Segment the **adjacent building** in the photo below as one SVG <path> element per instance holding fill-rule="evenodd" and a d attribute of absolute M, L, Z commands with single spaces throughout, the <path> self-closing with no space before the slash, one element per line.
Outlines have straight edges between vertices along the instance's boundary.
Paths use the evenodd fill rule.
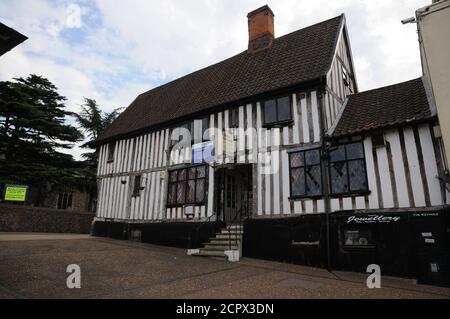
<path fill-rule="evenodd" d="M 248 14 L 249 42 L 246 50 L 228 59 L 141 94 L 95 142 L 100 152 L 98 171 L 98 207 L 93 229 L 95 235 L 137 240 L 187 248 L 190 254 L 202 256 L 226 256 L 230 260 L 238 260 L 241 255 L 340 269 L 364 271 L 369 264 L 378 263 L 385 274 L 416 277 L 425 282 L 446 282 L 448 262 L 448 207 L 450 194 L 438 177 L 445 169 L 443 152 L 436 132 L 437 118 L 429 80 L 425 77 L 365 92 L 359 93 L 345 17 L 339 16 L 277 38 L 274 31 L 274 14 L 267 5 Z"/>
<path fill-rule="evenodd" d="M 432 5 L 420 9 L 416 11 L 416 21 L 418 26 L 419 40 L 424 75 L 430 83 L 432 95 L 435 102 L 440 124 L 437 134 L 443 143 L 444 155 L 448 162 L 450 155 L 450 71 L 450 60 L 448 57 L 450 50 L 450 43 L 449 39 L 450 29 L 450 1 L 446 0 L 444 1 L 433 1 Z M 450 183 L 450 178 L 448 166 L 446 166 L 441 179 L 448 184 Z"/>

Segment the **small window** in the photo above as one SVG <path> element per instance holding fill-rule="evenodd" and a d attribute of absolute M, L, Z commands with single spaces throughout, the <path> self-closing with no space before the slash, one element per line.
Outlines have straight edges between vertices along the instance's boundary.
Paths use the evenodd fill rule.
<path fill-rule="evenodd" d="M 113 162 L 114 160 L 115 147 L 115 143 L 111 143 L 109 144 L 108 145 L 108 154 L 107 161 L 109 162 Z"/>
<path fill-rule="evenodd" d="M 385 145 L 385 141 L 383 133 L 379 133 L 371 135 L 372 143 L 373 148 L 377 148 L 384 147 Z"/>
<path fill-rule="evenodd" d="M 206 131 L 209 129 L 209 117 L 204 117 L 204 118 L 191 121 L 181 124 L 176 127 L 172 129 L 171 138 L 171 145 L 173 146 L 183 141 L 186 143 L 196 144 L 205 141 L 209 140 L 209 136 L 205 136 Z"/>
<path fill-rule="evenodd" d="M 367 192 L 368 188 L 364 151 L 362 142 L 357 142 L 355 143 L 340 145 L 334 150 L 330 152 L 330 160 L 329 169 L 331 189 L 331 193 L 334 195 L 341 195 L 345 194 Z"/>
<path fill-rule="evenodd" d="M 141 185 L 141 175 L 136 175 L 134 181 L 133 193 L 133 197 L 137 197 L 140 196 L 140 192 L 142 188 Z"/>
<path fill-rule="evenodd" d="M 237 108 L 233 108 L 235 109 L 230 109 L 229 114 L 230 112 L 229 127 L 232 128 L 238 128 L 239 126 L 239 113 Z"/>
<path fill-rule="evenodd" d="M 372 234 L 371 230 L 367 229 L 345 229 L 344 232 L 343 245 L 346 247 L 362 247 L 360 248 L 367 247 L 373 247 L 374 243 Z"/>
<path fill-rule="evenodd" d="M 290 153 L 289 159 L 290 169 L 290 193 L 292 198 L 313 197 L 318 197 L 322 196 L 322 176 L 320 154 L 320 149 L 315 149 L 313 150 L 303 151 Z"/>
<path fill-rule="evenodd" d="M 169 206 L 177 206 L 201 204 L 205 203 L 206 193 L 206 166 L 196 166 L 187 168 L 175 170 L 169 173 L 169 180 L 168 197 L 167 202 Z"/>
<path fill-rule="evenodd" d="M 263 102 L 264 110 L 264 125 L 269 126 L 290 123 L 292 120 L 292 100 L 290 96 L 285 96 L 279 98 L 267 100 Z"/>
<path fill-rule="evenodd" d="M 58 194 L 58 209 L 71 209 L 72 207 L 72 201 L 73 193 L 71 192 L 62 192 Z"/>

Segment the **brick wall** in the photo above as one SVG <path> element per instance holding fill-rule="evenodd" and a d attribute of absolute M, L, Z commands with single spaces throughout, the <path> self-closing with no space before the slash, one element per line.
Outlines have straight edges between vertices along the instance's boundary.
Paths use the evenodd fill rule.
<path fill-rule="evenodd" d="M 0 204 L 0 232 L 33 232 L 56 233 L 81 233 L 85 234 L 89 233 L 94 214 L 47 208 L 32 207 Z"/>

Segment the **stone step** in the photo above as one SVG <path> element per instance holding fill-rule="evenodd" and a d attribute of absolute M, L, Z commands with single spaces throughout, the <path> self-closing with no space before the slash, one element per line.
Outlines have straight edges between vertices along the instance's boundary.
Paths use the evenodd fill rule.
<path fill-rule="evenodd" d="M 233 239 L 229 240 L 228 238 L 211 238 L 209 243 L 214 244 L 224 244 L 224 245 L 229 243 L 230 242 L 236 244 L 240 243 L 240 242 L 239 238 L 238 240 Z M 205 244 L 207 244 L 206 242 Z"/>
<path fill-rule="evenodd" d="M 222 251 L 214 250 L 210 250 L 202 248 L 201 248 L 199 252 L 192 255 L 193 256 L 213 257 L 220 257 L 227 258 L 227 257 L 222 249 Z"/>
<path fill-rule="evenodd" d="M 235 230 L 233 230 L 233 229 L 229 231 L 226 229 L 222 229 L 221 232 L 221 234 L 227 234 L 229 233 L 233 235 L 235 234 L 242 235 L 243 233 L 243 231 Z"/>
<path fill-rule="evenodd" d="M 228 250 L 236 250 L 238 249 L 238 245 L 234 244 L 229 245 L 228 243 L 208 243 L 204 245 L 205 247 L 205 249 L 212 250 L 219 250 L 223 251 Z"/>
<path fill-rule="evenodd" d="M 215 239 L 222 239 L 241 240 L 242 238 L 242 234 L 237 233 L 233 233 L 227 234 L 229 233 L 223 234 L 224 233 L 219 233 L 218 235 L 217 233 Z"/>

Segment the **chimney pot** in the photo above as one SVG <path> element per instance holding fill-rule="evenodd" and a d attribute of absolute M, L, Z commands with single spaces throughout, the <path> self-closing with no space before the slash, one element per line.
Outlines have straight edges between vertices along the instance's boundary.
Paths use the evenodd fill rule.
<path fill-rule="evenodd" d="M 250 12 L 247 16 L 248 20 L 248 27 L 249 37 L 248 52 L 250 53 L 254 53 L 271 47 L 275 36 L 274 33 L 274 15 L 272 10 L 266 5 L 255 10 Z"/>

